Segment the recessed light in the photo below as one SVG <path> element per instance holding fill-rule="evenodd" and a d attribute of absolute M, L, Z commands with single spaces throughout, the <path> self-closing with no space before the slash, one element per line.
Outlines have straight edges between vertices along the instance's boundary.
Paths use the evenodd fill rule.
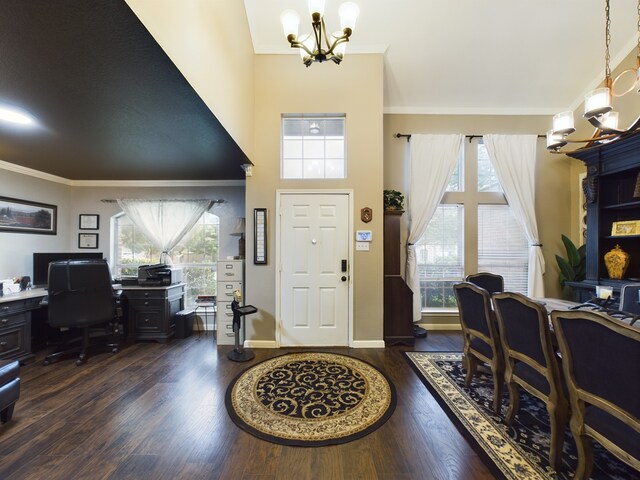
<path fill-rule="evenodd" d="M 28 114 L 22 111 L 13 108 L 5 107 L 0 106 L 0 121 L 27 126 L 35 125 L 36 122 L 34 118 Z"/>

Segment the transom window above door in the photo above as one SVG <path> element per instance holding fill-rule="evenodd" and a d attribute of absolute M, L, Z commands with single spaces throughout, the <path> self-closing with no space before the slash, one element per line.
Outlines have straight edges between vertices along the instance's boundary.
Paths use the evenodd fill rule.
<path fill-rule="evenodd" d="M 345 115 L 333 114 L 295 114 L 284 114 L 282 118 L 281 157 L 281 179 L 331 179 L 346 178 L 346 166 Z"/>

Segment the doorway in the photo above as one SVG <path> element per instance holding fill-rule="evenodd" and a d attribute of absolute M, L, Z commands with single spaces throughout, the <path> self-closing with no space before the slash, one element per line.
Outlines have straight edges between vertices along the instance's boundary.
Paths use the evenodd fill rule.
<path fill-rule="evenodd" d="M 351 229 L 352 195 L 350 191 L 277 191 L 278 267 L 277 284 L 278 298 L 278 318 L 276 335 L 279 346 L 349 346 L 351 336 L 351 284 Z"/>

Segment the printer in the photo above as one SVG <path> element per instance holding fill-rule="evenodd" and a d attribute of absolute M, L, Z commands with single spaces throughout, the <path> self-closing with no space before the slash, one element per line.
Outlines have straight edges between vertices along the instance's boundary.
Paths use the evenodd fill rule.
<path fill-rule="evenodd" d="M 155 264 L 153 265 L 143 265 L 138 268 L 138 285 L 143 286 L 163 286 L 175 284 L 182 282 L 182 269 L 173 267 L 165 264 Z"/>

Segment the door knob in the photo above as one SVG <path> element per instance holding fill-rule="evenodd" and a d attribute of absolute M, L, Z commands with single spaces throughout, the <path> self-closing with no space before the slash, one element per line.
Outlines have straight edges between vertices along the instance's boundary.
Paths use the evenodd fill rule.
<path fill-rule="evenodd" d="M 342 276 L 341 279 L 343 282 L 347 281 L 347 277 L 346 276 Z"/>

